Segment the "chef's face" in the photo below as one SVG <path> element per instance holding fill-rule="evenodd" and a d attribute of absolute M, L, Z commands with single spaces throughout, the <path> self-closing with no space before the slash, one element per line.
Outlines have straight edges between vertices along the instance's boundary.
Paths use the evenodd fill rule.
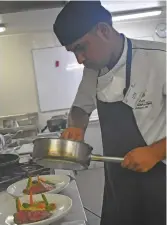
<path fill-rule="evenodd" d="M 80 39 L 78 40 L 74 43 L 68 46 L 66 46 L 67 51 L 72 51 L 75 55 L 79 64 L 83 64 L 85 67 L 97 70 L 101 69 L 108 65 L 111 59 L 113 50 L 113 48 L 112 50 L 113 44 L 111 44 L 113 28 L 108 24 L 104 23 L 99 23 L 95 28 Z"/>

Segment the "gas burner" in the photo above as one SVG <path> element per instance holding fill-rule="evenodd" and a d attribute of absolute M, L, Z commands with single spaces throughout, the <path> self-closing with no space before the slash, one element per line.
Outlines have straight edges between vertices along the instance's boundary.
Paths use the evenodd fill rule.
<path fill-rule="evenodd" d="M 22 177 L 20 176 L 2 176 L 4 177 L 0 177 L 0 190 L 2 188 L 1 185 L 7 184 L 18 180 Z"/>
<path fill-rule="evenodd" d="M 14 165 L 10 167 L 4 168 L 3 171 L 1 169 L 0 174 L 0 191 L 4 190 L 10 185 L 15 182 L 20 180 L 23 179 L 27 178 L 29 176 L 46 175 L 50 174 L 50 169 L 46 168 L 43 167 L 38 165 L 31 161 L 32 162 L 21 163 L 14 166 Z"/>
<path fill-rule="evenodd" d="M 10 179 L 12 177 L 10 176 L 4 176 L 0 178 L 0 181 L 5 181 Z"/>
<path fill-rule="evenodd" d="M 26 171 L 31 171 L 37 168 L 34 166 L 22 166 L 21 168 L 25 170 Z"/>
<path fill-rule="evenodd" d="M 27 171 L 29 171 L 37 169 L 41 169 L 43 167 L 39 167 L 38 165 L 22 165 L 21 168 Z"/>
<path fill-rule="evenodd" d="M 25 171 L 13 171 L 13 175 L 19 176 L 23 176 L 27 174 L 26 173 Z"/>
<path fill-rule="evenodd" d="M 48 173 L 51 171 L 40 166 L 33 164 L 35 165 L 30 165 L 24 164 L 26 165 L 21 165 L 22 170 L 25 171 L 25 172 L 28 176 L 33 175 L 38 175 L 42 172 L 47 170 Z"/>

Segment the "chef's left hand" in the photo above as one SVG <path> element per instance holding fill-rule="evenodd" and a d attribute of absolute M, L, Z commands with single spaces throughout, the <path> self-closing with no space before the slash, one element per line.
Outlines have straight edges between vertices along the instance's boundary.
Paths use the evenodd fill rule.
<path fill-rule="evenodd" d="M 147 146 L 145 147 L 140 147 L 133 150 L 129 152 L 125 155 L 124 160 L 122 163 L 122 167 L 127 168 L 134 171 L 141 172 L 146 172 L 153 168 L 159 161 L 159 159 L 155 153 L 155 152 L 151 147 Z"/>

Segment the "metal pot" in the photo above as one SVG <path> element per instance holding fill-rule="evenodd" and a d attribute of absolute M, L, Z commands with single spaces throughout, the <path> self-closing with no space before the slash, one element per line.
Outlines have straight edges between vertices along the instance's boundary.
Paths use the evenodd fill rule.
<path fill-rule="evenodd" d="M 99 155 L 95 155 L 91 154 L 93 148 L 89 145 L 85 143 L 81 142 L 62 139 L 53 138 L 53 137 L 49 138 L 45 138 L 41 137 L 34 140 L 33 159 L 40 165 L 50 168 L 59 169 L 76 170 L 87 169 L 90 164 L 90 161 L 109 162 L 119 163 L 123 161 L 123 158 L 117 157 L 107 157 Z"/>

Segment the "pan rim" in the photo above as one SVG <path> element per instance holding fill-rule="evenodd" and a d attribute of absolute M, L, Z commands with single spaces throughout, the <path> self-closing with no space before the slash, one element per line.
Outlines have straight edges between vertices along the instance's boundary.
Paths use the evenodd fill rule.
<path fill-rule="evenodd" d="M 91 149 L 93 149 L 92 146 L 91 146 L 88 144 L 84 142 L 75 140 L 66 139 L 54 137 L 39 137 L 35 139 L 34 139 L 33 143 L 34 142 L 41 139 L 54 140 L 58 140 L 69 141 L 74 143 L 78 143 L 86 145 Z"/>

